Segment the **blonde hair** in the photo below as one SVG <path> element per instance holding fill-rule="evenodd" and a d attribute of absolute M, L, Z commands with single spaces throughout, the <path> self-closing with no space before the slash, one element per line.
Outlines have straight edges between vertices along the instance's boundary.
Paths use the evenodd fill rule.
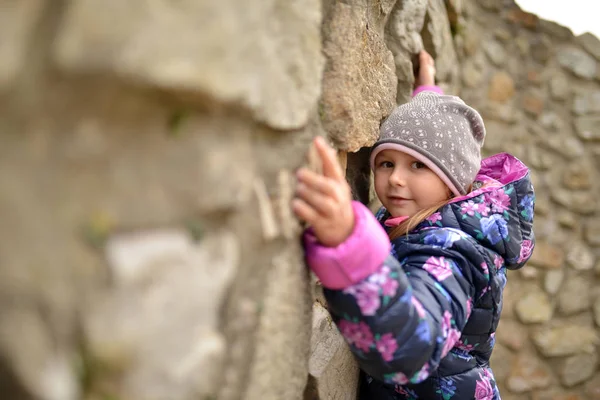
<path fill-rule="evenodd" d="M 414 215 L 404 221 L 397 226 L 390 230 L 388 234 L 390 240 L 394 240 L 398 238 L 403 235 L 407 235 L 411 231 L 417 226 L 432 215 L 437 211 L 444 206 L 448 204 L 453 200 L 453 196 L 451 196 L 447 199 L 439 202 L 425 209 L 419 211 Z M 472 192 L 473 185 L 470 185 L 467 192 L 468 193 Z"/>

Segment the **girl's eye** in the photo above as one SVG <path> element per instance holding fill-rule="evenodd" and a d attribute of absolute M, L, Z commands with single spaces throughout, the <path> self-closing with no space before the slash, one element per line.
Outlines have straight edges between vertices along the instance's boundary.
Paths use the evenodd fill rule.
<path fill-rule="evenodd" d="M 393 168 L 394 166 L 392 162 L 388 161 L 383 161 L 378 165 L 382 168 Z"/>
<path fill-rule="evenodd" d="M 415 169 L 419 169 L 426 168 L 426 165 L 424 163 L 417 161 L 416 161 L 411 164 L 411 168 Z"/>

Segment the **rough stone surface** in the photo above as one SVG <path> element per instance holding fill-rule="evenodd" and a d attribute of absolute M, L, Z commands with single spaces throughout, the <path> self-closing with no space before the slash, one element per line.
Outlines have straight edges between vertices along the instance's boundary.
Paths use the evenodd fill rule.
<path fill-rule="evenodd" d="M 579 94 L 575 97 L 573 105 L 573 111 L 575 114 L 582 115 L 600 112 L 600 90 L 593 91 L 588 91 Z"/>
<path fill-rule="evenodd" d="M 596 246 L 600 246 L 600 218 L 591 218 L 586 221 L 585 228 L 585 237 L 587 241 L 590 245 Z"/>
<path fill-rule="evenodd" d="M 563 266 L 565 256 L 563 251 L 557 246 L 548 243 L 543 241 L 538 241 L 535 247 L 531 258 L 529 262 L 533 265 L 537 267 L 550 269 L 554 269 L 559 268 Z"/>
<path fill-rule="evenodd" d="M 586 141 L 600 141 L 600 132 L 597 128 L 600 123 L 600 116 L 584 116 L 576 119 L 575 124 L 576 130 L 580 138 Z"/>
<path fill-rule="evenodd" d="M 118 387 L 113 395 L 144 399 L 162 399 L 166 397 L 189 399 L 215 394 L 225 358 L 225 340 L 218 332 L 219 313 L 226 291 L 235 275 L 239 259 L 239 244 L 231 233 L 207 236 L 197 245 L 184 230 L 167 231 L 145 231 L 111 236 L 106 247 L 107 259 L 116 279 L 116 287 L 90 318 L 86 326 L 89 343 L 90 357 L 114 370 L 127 366 L 122 387 Z M 179 299 L 177 310 L 173 309 L 173 299 Z M 168 325 L 163 323 L 166 314 L 170 316 Z"/>
<path fill-rule="evenodd" d="M 176 3 L 162 2 L 153 5 L 143 1 L 122 2 L 115 0 L 98 3 L 92 0 L 71 3 L 57 41 L 55 56 L 59 65 L 68 71 L 116 74 L 125 79 L 175 91 L 193 91 L 226 102 L 241 101 L 260 120 L 278 129 L 298 128 L 306 124 L 316 101 L 321 93 L 321 74 L 323 62 L 320 34 L 321 19 L 320 4 L 317 0 L 306 2 L 290 1 L 281 6 L 258 1 L 240 9 L 236 1 L 212 2 L 185 1 Z M 270 79 L 258 79 L 266 75 Z"/>
<path fill-rule="evenodd" d="M 309 361 L 309 372 L 316 382 L 315 389 L 321 399 L 351 399 L 356 398 L 358 386 L 358 366 L 346 343 L 333 322 L 329 314 L 320 303 L 316 302 L 313 306 L 313 334 L 311 338 L 311 355 Z"/>
<path fill-rule="evenodd" d="M 547 271 L 545 276 L 544 283 L 544 287 L 547 293 L 551 295 L 557 294 L 563 282 L 565 273 L 563 269 L 558 269 L 556 270 Z"/>
<path fill-rule="evenodd" d="M 0 90 L 12 83 L 24 66 L 28 46 L 37 22 L 41 16 L 46 0 L 25 0 L 21 1 L 7 0 L 2 0 L 0 3 L 0 61 Z"/>
<path fill-rule="evenodd" d="M 488 98 L 493 101 L 503 103 L 509 100 L 513 96 L 515 92 L 514 83 L 511 77 L 507 73 L 503 72 L 499 72 L 493 76 L 488 90 Z"/>
<path fill-rule="evenodd" d="M 273 265 L 265 291 L 265 295 L 261 309 L 256 341 L 255 360 L 250 371 L 249 382 L 253 383 L 246 393 L 246 398 L 252 400 L 292 398 L 302 391 L 307 382 L 310 341 L 310 331 L 305 327 L 310 326 L 310 303 L 311 293 L 304 264 L 299 262 L 298 251 L 286 251 L 273 257 Z M 288 359 L 297 360 L 293 364 L 287 363 Z M 293 308 L 294 313 L 287 312 Z M 287 329 L 280 329 L 283 325 Z"/>
<path fill-rule="evenodd" d="M 564 189 L 556 189 L 551 196 L 554 201 L 560 205 L 571 208 L 574 211 L 580 214 L 586 215 L 594 213 L 598 208 L 597 202 L 598 198 L 589 192 L 575 192 Z"/>
<path fill-rule="evenodd" d="M 520 320 L 525 324 L 546 322 L 550 320 L 552 316 L 552 308 L 548 296 L 542 292 L 535 293 L 530 293 L 516 303 L 516 312 Z"/>
<path fill-rule="evenodd" d="M 591 270 L 593 267 L 595 262 L 595 258 L 593 253 L 590 248 L 581 241 L 577 241 L 569 246 L 569 250 L 567 253 L 566 260 L 569 265 L 573 268 L 580 271 Z"/>
<path fill-rule="evenodd" d="M 587 32 L 577 37 L 578 42 L 591 54 L 598 60 L 600 60 L 600 40 L 594 35 L 588 32 Z"/>
<path fill-rule="evenodd" d="M 576 355 L 565 360 L 560 371 L 560 376 L 562 381 L 565 386 L 570 387 L 586 381 L 594 374 L 598 361 L 598 357 L 595 352 L 588 354 L 582 354 Z"/>
<path fill-rule="evenodd" d="M 426 12 L 427 14 L 426 22 L 422 34 L 424 47 L 430 50 L 436 61 L 436 78 L 439 84 L 448 84 L 452 86 L 457 82 L 459 72 L 457 56 L 451 31 L 450 22 L 448 18 L 449 11 L 446 6 L 451 6 L 450 2 L 441 0 L 428 1 Z"/>
<path fill-rule="evenodd" d="M 566 99 L 569 94 L 571 90 L 569 83 L 565 76 L 561 74 L 555 74 L 549 82 L 550 90 L 552 97 L 558 100 L 562 100 Z"/>
<path fill-rule="evenodd" d="M 512 365 L 511 371 L 507 379 L 507 386 L 511 392 L 518 393 L 528 392 L 534 389 L 546 387 L 552 380 L 552 376 L 550 370 L 533 354 L 520 354 L 515 360 Z"/>
<path fill-rule="evenodd" d="M 576 158 L 585 154 L 585 149 L 584 145 L 580 141 L 575 138 L 570 136 L 564 137 L 557 136 L 555 137 L 547 137 L 546 140 L 542 141 L 541 145 L 545 146 L 555 151 L 560 154 L 564 157 L 570 159 Z"/>
<path fill-rule="evenodd" d="M 511 319 L 502 319 L 499 325 L 496 336 L 497 341 L 505 346 L 509 349 L 514 351 L 518 351 L 522 349 L 526 343 L 527 335 L 526 329 L 516 321 Z"/>
<path fill-rule="evenodd" d="M 590 294 L 592 287 L 590 280 L 582 276 L 574 276 L 567 279 L 558 296 L 559 311 L 565 315 L 570 315 L 589 309 L 591 305 L 591 298 Z"/>
<path fill-rule="evenodd" d="M 598 335 L 593 328 L 585 326 L 568 325 L 570 326 L 548 327 L 542 328 L 535 332 L 532 337 L 534 343 L 543 355 L 550 357 L 564 356 L 576 354 L 582 351 L 588 351 L 593 350 L 593 346 L 598 343 Z M 573 340 L 573 338 L 578 338 L 578 340 Z"/>
<path fill-rule="evenodd" d="M 562 66 L 580 78 L 588 79 L 592 79 L 596 77 L 597 69 L 597 62 L 581 49 L 574 47 L 567 47 L 559 50 L 557 54 L 557 59 L 561 66 Z"/>
<path fill-rule="evenodd" d="M 501 66 L 505 64 L 506 58 L 506 54 L 503 46 L 498 42 L 494 40 L 489 40 L 482 45 L 485 50 L 486 54 L 493 64 L 497 66 Z"/>
<path fill-rule="evenodd" d="M 600 327 L 600 297 L 598 297 L 594 303 L 593 309 L 595 322 L 598 327 Z"/>
<path fill-rule="evenodd" d="M 323 83 L 324 90 L 321 109 L 324 126 L 339 149 L 356 153 L 361 147 L 371 146 L 377 139 L 379 134 L 379 122 L 390 113 L 395 105 L 397 82 L 393 55 L 386 47 L 383 39 L 374 29 L 370 29 L 367 20 L 367 8 L 335 2 L 324 25 L 324 50 L 327 60 Z"/>

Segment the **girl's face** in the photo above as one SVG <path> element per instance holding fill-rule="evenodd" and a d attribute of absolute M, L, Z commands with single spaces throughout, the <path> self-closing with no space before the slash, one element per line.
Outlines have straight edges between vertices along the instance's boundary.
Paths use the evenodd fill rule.
<path fill-rule="evenodd" d="M 374 171 L 374 180 L 375 190 L 380 201 L 393 217 L 406 216 L 411 217 L 420 211 L 450 198 L 450 190 L 438 176 L 424 164 L 411 156 L 396 150 L 387 149 L 380 152 L 375 158 Z"/>

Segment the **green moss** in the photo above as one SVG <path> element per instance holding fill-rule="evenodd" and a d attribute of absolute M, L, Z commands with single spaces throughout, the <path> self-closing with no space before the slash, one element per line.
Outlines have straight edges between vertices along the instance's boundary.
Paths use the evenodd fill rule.
<path fill-rule="evenodd" d="M 103 247 L 108 237 L 114 228 L 115 222 L 111 216 L 103 212 L 96 212 L 90 216 L 90 217 L 83 225 L 81 230 L 85 241 L 91 246 L 95 248 L 99 248 Z"/>
<path fill-rule="evenodd" d="M 188 220 L 185 225 L 187 230 L 192 238 L 196 241 L 200 241 L 203 237 L 205 233 L 205 229 L 203 224 L 200 220 L 192 219 L 193 220 Z"/>
<path fill-rule="evenodd" d="M 181 110 L 176 110 L 172 112 L 167 121 L 167 125 L 169 136 L 177 137 L 181 134 L 181 130 L 183 125 L 185 121 L 190 115 L 189 111 L 184 109 L 179 109 Z"/>

